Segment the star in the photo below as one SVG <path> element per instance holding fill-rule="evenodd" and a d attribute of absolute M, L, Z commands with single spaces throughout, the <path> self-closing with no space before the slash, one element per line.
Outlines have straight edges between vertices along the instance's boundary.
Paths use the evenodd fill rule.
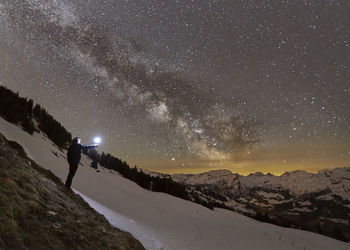
<path fill-rule="evenodd" d="M 154 1 L 97 1 L 5 0 L 0 7 L 0 83 L 42 105 L 74 135 L 82 137 L 82 141 L 89 141 L 96 133 L 104 136 L 100 149 L 138 166 L 154 170 L 186 168 L 189 173 L 195 169 L 226 168 L 244 173 L 251 171 L 284 172 L 280 169 L 318 169 L 347 165 L 346 157 L 336 157 L 349 147 L 350 135 L 349 61 L 347 57 L 349 45 L 348 15 L 349 7 L 345 1 L 253 1 L 176 1 L 164 2 Z M 177 166 L 168 160 L 184 162 Z M 300 159 L 304 160 L 302 166 L 295 163 Z M 331 152 L 325 156 L 322 152 Z"/>

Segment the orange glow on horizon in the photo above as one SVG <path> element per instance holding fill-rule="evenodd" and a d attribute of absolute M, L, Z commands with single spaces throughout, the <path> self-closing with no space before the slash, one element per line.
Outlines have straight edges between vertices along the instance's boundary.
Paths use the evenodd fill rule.
<path fill-rule="evenodd" d="M 152 164 L 139 164 L 145 168 L 151 171 L 169 174 L 181 173 L 188 174 L 196 174 L 206 172 L 212 170 L 227 169 L 234 173 L 242 175 L 248 175 L 252 173 L 261 172 L 265 174 L 270 173 L 276 175 L 281 175 L 288 171 L 304 170 L 308 172 L 316 173 L 320 170 L 325 169 L 331 169 L 341 167 L 350 167 L 350 155 L 348 147 L 344 144 L 320 144 L 311 146 L 305 145 L 294 145 L 294 147 L 281 147 L 277 148 L 269 147 L 262 147 L 255 150 L 234 160 L 228 161 L 192 160 L 194 161 L 179 159 L 178 162 L 171 161 L 161 162 L 156 165 Z"/>

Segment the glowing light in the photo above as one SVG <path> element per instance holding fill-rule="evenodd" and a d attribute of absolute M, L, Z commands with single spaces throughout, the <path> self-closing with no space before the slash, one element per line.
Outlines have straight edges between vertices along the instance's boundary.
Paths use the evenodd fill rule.
<path fill-rule="evenodd" d="M 99 137 L 95 137 L 93 140 L 95 144 L 100 144 L 101 142 L 101 138 Z"/>

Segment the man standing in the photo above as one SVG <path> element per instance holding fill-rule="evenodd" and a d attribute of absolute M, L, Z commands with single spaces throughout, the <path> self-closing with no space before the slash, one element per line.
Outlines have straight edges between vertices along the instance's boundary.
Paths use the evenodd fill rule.
<path fill-rule="evenodd" d="M 72 143 L 68 150 L 67 154 L 67 158 L 69 165 L 69 173 L 66 180 L 65 185 L 66 187 L 70 189 L 72 182 L 72 180 L 78 168 L 78 166 L 80 162 L 81 157 L 81 153 L 83 149 L 91 149 L 97 147 L 96 145 L 87 146 L 85 145 L 80 144 L 81 139 L 79 137 L 75 137 L 77 138 L 74 138 Z"/>

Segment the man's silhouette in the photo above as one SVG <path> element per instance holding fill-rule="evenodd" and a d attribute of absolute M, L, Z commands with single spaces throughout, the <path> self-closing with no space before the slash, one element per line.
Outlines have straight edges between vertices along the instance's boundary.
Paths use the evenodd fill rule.
<path fill-rule="evenodd" d="M 78 168 L 78 166 L 80 162 L 81 157 L 81 153 L 83 149 L 89 149 L 97 147 L 96 145 L 87 146 L 85 145 L 80 144 L 81 139 L 79 137 L 75 137 L 77 138 L 74 138 L 72 143 L 68 150 L 67 154 L 67 158 L 69 165 L 69 173 L 66 180 L 65 186 L 70 189 L 72 182 L 72 180 Z"/>

